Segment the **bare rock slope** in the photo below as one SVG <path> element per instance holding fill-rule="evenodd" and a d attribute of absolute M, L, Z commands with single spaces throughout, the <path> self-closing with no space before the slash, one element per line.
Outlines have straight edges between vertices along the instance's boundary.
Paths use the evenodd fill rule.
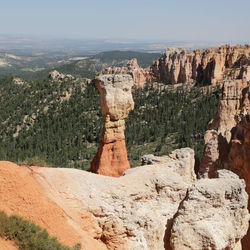
<path fill-rule="evenodd" d="M 80 241 L 85 248 L 86 249 L 95 249 L 97 250 L 106 249 L 105 245 L 101 242 L 95 239 L 92 232 L 95 224 L 91 214 L 82 211 L 81 215 L 84 220 L 84 224 L 81 224 L 81 221 L 74 221 L 70 214 L 65 213 L 64 206 L 59 206 L 47 196 L 47 191 L 41 187 L 34 177 L 34 172 L 36 172 L 36 167 L 29 168 L 24 166 L 19 166 L 10 162 L 0 161 L 0 211 L 3 211 L 10 215 L 16 214 L 24 217 L 47 229 L 51 236 L 57 237 L 60 242 L 71 247 L 72 247 Z M 2 250 L 1 246 L 10 245 L 8 242 L 4 242 L 4 244 L 0 245 L 0 249 Z M 57 174 L 54 177 L 55 181 L 59 178 Z M 45 167 L 43 171 L 47 171 Z M 59 196 L 58 192 L 56 195 Z"/>

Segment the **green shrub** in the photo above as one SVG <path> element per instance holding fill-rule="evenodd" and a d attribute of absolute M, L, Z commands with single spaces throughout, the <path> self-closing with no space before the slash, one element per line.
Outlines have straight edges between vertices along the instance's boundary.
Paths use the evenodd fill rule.
<path fill-rule="evenodd" d="M 46 229 L 42 229 L 38 226 L 31 222 L 26 220 L 19 216 L 12 216 L 8 217 L 4 212 L 0 212 L 0 237 L 2 237 L 9 240 L 14 241 L 17 246 L 18 246 L 20 250 L 72 250 L 69 247 L 61 245 L 55 237 L 50 237 Z M 77 250 L 81 249 L 81 244 L 77 243 L 73 250 Z"/>

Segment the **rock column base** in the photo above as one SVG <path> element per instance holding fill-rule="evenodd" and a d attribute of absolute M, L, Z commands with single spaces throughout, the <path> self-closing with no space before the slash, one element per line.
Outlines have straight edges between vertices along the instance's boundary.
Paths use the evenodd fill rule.
<path fill-rule="evenodd" d="M 91 170 L 91 172 L 107 176 L 118 177 L 122 176 L 124 173 L 124 171 L 130 168 L 130 165 L 127 158 L 127 152 L 125 143 L 125 139 L 121 141 L 116 141 L 111 143 L 105 144 L 101 141 L 99 146 L 98 151 L 91 164 L 90 172 Z"/>

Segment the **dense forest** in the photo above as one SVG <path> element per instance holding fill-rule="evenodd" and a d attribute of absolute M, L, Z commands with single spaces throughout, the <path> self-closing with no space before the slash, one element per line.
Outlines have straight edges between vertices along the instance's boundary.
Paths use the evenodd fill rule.
<path fill-rule="evenodd" d="M 13 78 L 1 78 L 0 86 L 0 160 L 8 160 L 30 164 L 50 165 L 57 167 L 72 167 L 84 169 L 88 169 L 91 161 L 95 154 L 98 146 L 102 125 L 102 116 L 100 106 L 100 97 L 94 85 L 82 82 L 80 78 L 76 80 L 52 81 L 47 78 L 27 81 L 22 84 L 16 84 Z M 218 99 L 216 90 L 204 91 L 206 88 L 193 87 L 189 88 L 181 87 L 176 88 L 170 87 L 154 88 L 149 85 L 144 89 L 139 89 L 132 91 L 135 103 L 135 108 L 126 121 L 126 141 L 128 152 L 128 156 L 132 166 L 138 165 L 143 154 L 152 153 L 158 155 L 169 154 L 173 149 L 187 146 L 194 149 L 197 157 L 200 157 L 203 149 L 203 137 L 208 123 L 214 115 L 217 109 Z"/>

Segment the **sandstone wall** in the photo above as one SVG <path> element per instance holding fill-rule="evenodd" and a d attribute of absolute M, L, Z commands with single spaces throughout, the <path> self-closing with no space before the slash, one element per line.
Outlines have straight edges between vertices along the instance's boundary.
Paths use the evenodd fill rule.
<path fill-rule="evenodd" d="M 248 225 L 249 215 L 247 209 L 247 196 L 244 181 L 230 171 L 222 170 L 216 179 L 203 179 L 197 181 L 194 172 L 194 150 L 186 148 L 173 151 L 169 156 L 155 157 L 152 165 L 148 160 L 146 165 L 127 170 L 124 176 L 117 178 L 95 174 L 85 171 L 73 169 L 34 167 L 23 167 L 10 163 L 0 162 L 0 191 L 0 208 L 8 213 L 21 215 L 32 220 L 48 229 L 51 234 L 58 237 L 62 242 L 71 246 L 77 242 L 81 242 L 84 250 L 108 249 L 141 250 L 158 250 L 173 249 L 177 250 L 192 249 L 232 249 L 237 250 L 241 249 L 240 240 L 245 235 Z"/>

